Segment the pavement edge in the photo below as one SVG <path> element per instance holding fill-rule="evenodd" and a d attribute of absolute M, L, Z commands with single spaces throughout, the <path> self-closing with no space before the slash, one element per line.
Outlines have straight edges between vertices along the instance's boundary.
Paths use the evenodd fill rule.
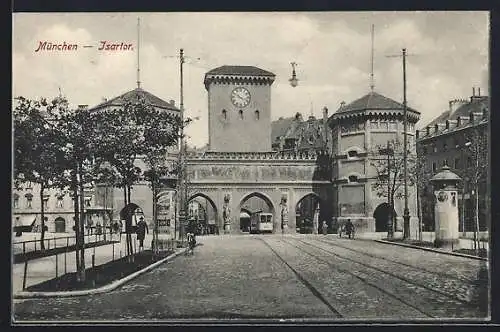
<path fill-rule="evenodd" d="M 449 252 L 431 248 L 416 246 L 408 244 L 391 242 L 392 241 L 379 240 L 377 239 L 373 241 L 377 242 L 392 245 L 400 246 L 415 249 L 433 252 L 448 255 L 466 258 L 478 260 L 488 261 L 488 258 L 479 257 L 471 255 L 464 254 L 452 252 Z"/>
<path fill-rule="evenodd" d="M 30 292 L 24 291 L 13 294 L 13 299 L 47 298 L 48 297 L 69 297 L 89 295 L 99 294 L 111 291 L 117 288 L 139 276 L 172 259 L 184 253 L 188 248 L 184 248 L 166 257 L 159 261 L 152 264 L 121 279 L 115 281 L 107 285 L 98 288 L 86 290 L 76 291 L 48 292 Z"/>

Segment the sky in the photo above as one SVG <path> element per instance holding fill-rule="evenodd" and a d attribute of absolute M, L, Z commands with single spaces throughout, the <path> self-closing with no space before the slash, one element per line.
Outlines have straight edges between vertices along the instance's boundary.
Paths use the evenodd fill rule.
<path fill-rule="evenodd" d="M 13 97 L 22 96 L 29 98 L 54 97 L 61 91 L 73 105 L 86 104 L 92 107 L 106 98 L 110 99 L 137 87 L 137 18 L 140 17 L 140 79 L 142 88 L 167 101 L 180 99 L 179 49 L 183 48 L 186 56 L 184 68 L 184 104 L 187 116 L 198 118 L 186 130 L 190 145 L 200 147 L 208 142 L 208 102 L 203 80 L 206 72 L 221 65 L 251 65 L 276 73 L 276 79 L 272 87 L 271 118 L 292 117 L 296 112 L 321 117 L 324 105 L 332 115 L 344 100 L 348 104 L 370 92 L 371 50 L 371 26 L 374 25 L 374 67 L 375 91 L 397 101 L 403 101 L 403 81 L 402 58 L 390 56 L 401 55 L 403 47 L 407 49 L 407 104 L 422 114 L 416 128 L 424 126 L 448 108 L 448 101 L 457 98 L 470 98 L 473 87 L 480 88 L 482 95 L 489 95 L 489 12 L 271 12 L 227 13 L 13 13 Z M 43 41 L 79 45 L 76 51 L 35 51 Z M 100 41 L 133 44 L 133 50 L 98 51 Z M 288 81 L 291 76 L 291 62 L 296 62 L 299 85 L 293 89 Z"/>

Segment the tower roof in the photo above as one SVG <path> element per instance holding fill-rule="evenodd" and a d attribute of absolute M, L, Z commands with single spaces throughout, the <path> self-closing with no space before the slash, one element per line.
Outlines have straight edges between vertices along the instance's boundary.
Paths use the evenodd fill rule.
<path fill-rule="evenodd" d="M 404 105 L 390 98 L 384 96 L 376 92 L 371 91 L 371 92 L 345 106 L 343 105 L 329 118 L 329 122 L 351 117 L 356 116 L 377 116 L 381 115 L 388 116 L 401 115 L 404 109 Z M 414 122 L 418 121 L 421 113 L 410 107 L 407 107 L 408 117 Z"/>
<path fill-rule="evenodd" d="M 208 75 L 226 75 L 249 76 L 265 76 L 274 77 L 275 74 L 265 70 L 259 68 L 254 66 L 250 66 L 228 65 L 224 65 L 211 70 L 205 74 Z"/>
<path fill-rule="evenodd" d="M 354 111 L 375 110 L 399 110 L 404 108 L 404 105 L 390 98 L 384 96 L 376 92 L 372 91 L 366 95 L 337 110 L 337 113 L 342 113 Z M 407 107 L 407 111 L 408 110 L 416 111 L 408 107 Z"/>
<path fill-rule="evenodd" d="M 122 106 L 131 101 L 137 100 L 142 97 L 147 103 L 153 106 L 174 111 L 180 111 L 173 103 L 167 102 L 151 93 L 140 88 L 136 88 L 123 94 L 99 104 L 91 109 L 98 109 L 110 106 Z"/>
<path fill-rule="evenodd" d="M 206 90 L 211 82 L 221 83 L 232 83 L 236 82 L 254 84 L 267 84 L 271 85 L 275 79 L 275 74 L 265 70 L 252 66 L 223 65 L 225 66 L 218 67 L 209 71 L 205 74 L 204 83 Z"/>

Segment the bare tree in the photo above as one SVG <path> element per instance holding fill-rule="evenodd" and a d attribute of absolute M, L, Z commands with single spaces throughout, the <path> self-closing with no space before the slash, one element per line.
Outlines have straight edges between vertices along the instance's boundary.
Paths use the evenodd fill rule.
<path fill-rule="evenodd" d="M 403 144 L 400 140 L 396 139 L 388 141 L 386 145 L 378 145 L 371 156 L 370 164 L 376 171 L 376 176 L 373 186 L 378 197 L 386 197 L 388 200 L 389 210 L 388 227 L 388 237 L 392 238 L 394 234 L 396 217 L 393 212 L 395 199 L 404 199 L 404 178 L 403 165 L 404 161 L 403 154 Z M 407 163 L 408 177 L 407 182 L 408 186 L 413 186 L 416 181 L 416 155 L 409 150 L 407 156 Z"/>

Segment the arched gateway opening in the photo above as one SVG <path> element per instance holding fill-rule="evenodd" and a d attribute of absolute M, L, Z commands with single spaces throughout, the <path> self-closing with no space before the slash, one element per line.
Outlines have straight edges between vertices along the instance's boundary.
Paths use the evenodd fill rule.
<path fill-rule="evenodd" d="M 242 199 L 239 205 L 240 225 L 240 230 L 244 233 L 249 233 L 255 231 L 252 229 L 251 220 L 253 214 L 260 213 L 258 212 L 272 215 L 270 228 L 273 233 L 274 233 L 276 229 L 275 224 L 275 210 L 271 200 L 265 195 L 261 193 L 256 192 L 247 195 Z"/>
<path fill-rule="evenodd" d="M 297 232 L 304 234 L 310 234 L 314 232 L 314 228 L 316 227 L 318 232 L 320 232 L 321 225 L 320 210 L 320 199 L 317 194 L 309 193 L 303 197 L 299 200 L 296 206 L 296 222 Z"/>
<path fill-rule="evenodd" d="M 219 234 L 219 225 L 217 215 L 218 217 L 217 209 L 215 203 L 207 196 L 201 193 L 199 193 L 190 197 L 188 201 L 188 221 L 194 228 L 197 234 L 198 235 Z"/>
<path fill-rule="evenodd" d="M 377 207 L 374 212 L 373 216 L 375 220 L 375 231 L 378 232 L 387 232 L 388 230 L 389 219 L 390 211 L 391 209 L 389 204 L 387 203 L 382 203 L 377 206 Z M 394 209 L 393 210 L 394 222 L 396 222 L 396 219 L 397 215 Z M 396 229 L 396 227 L 393 228 Z"/>

